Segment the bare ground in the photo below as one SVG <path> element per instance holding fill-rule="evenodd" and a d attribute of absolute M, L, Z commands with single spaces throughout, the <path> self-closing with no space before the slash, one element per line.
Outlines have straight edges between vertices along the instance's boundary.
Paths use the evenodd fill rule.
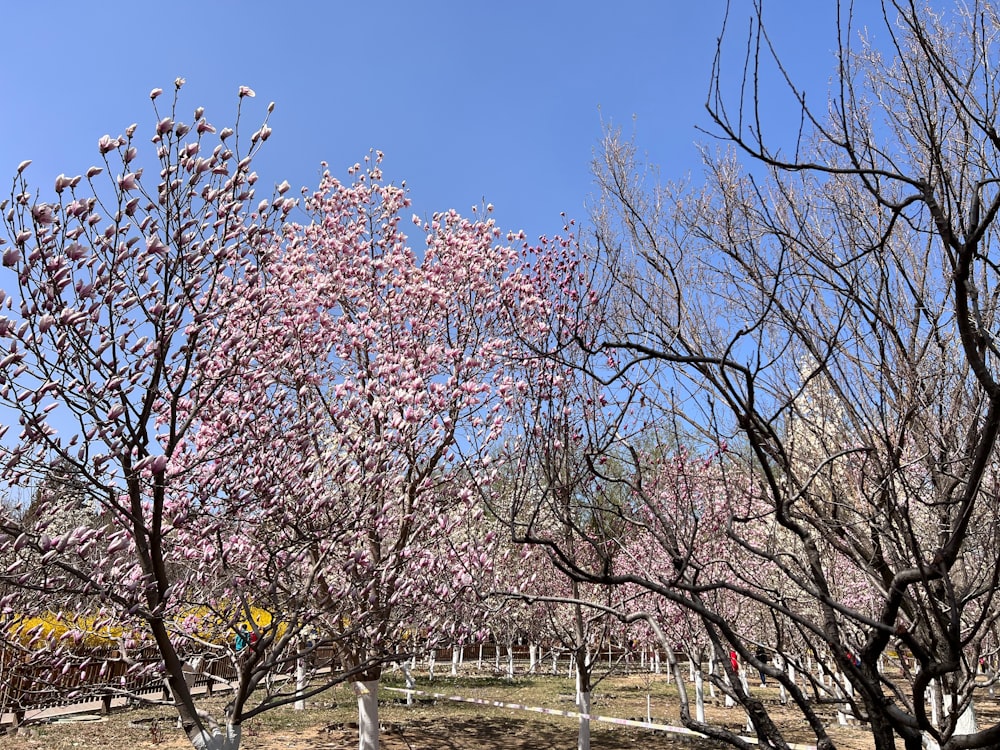
<path fill-rule="evenodd" d="M 505 708 L 429 699 L 409 707 L 387 690 L 381 694 L 382 748 L 386 750 L 517 750 L 544 748 L 572 750 L 576 747 L 577 720 Z M 81 715 L 27 725 L 0 737 L 0 750 L 106 750 L 111 747 L 168 750 L 185 750 L 190 747 L 168 705 L 114 712 L 111 716 Z M 356 710 L 352 693 L 345 686 L 330 691 L 301 711 L 283 708 L 265 713 L 244 725 L 243 747 L 249 750 L 326 750 L 357 747 Z M 427 691 L 572 711 L 572 682 L 566 678 L 538 677 L 509 681 L 490 678 L 439 679 L 419 686 Z M 676 692 L 663 680 L 641 675 L 608 679 L 595 689 L 593 714 L 643 720 L 646 716 L 646 695 L 650 696 L 652 719 L 659 724 L 679 725 Z M 667 750 L 705 750 L 722 747 L 719 743 L 693 737 L 593 722 L 592 747 L 596 750 L 624 750 L 628 748 L 661 748 Z M 759 691 L 793 742 L 814 743 L 797 714 L 778 705 L 776 689 Z M 833 713 L 827 725 L 843 750 L 866 750 L 871 745 L 863 728 L 839 726 Z M 716 702 L 707 707 L 709 720 L 740 731 L 746 718 L 737 708 L 727 709 Z M 220 710 L 223 699 L 215 698 L 214 710 Z"/>

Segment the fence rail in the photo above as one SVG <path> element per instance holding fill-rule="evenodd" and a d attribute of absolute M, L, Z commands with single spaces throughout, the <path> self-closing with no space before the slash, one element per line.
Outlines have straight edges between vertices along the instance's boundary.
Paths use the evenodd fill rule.
<path fill-rule="evenodd" d="M 115 699 L 137 700 L 157 694 L 167 697 L 159 653 L 151 648 L 128 654 L 127 659 L 116 649 L 95 649 L 55 659 L 44 652 L 26 652 L 0 647 L 0 716 L 8 722 L 21 723 L 26 714 L 78 704 L 99 702 L 101 711 L 107 713 Z M 190 675 L 190 687 L 209 693 L 215 689 L 228 687 L 237 677 L 237 660 L 230 655 L 206 658 L 198 670 Z"/>
<path fill-rule="evenodd" d="M 63 654 L 57 659 L 43 651 L 32 653 L 0 646 L 0 723 L 19 724 L 34 714 L 75 706 L 81 711 L 109 712 L 113 706 L 135 701 L 168 699 L 158 651 L 154 647 L 132 652 L 125 657 L 116 648 L 92 649 L 69 655 Z M 458 667 L 466 672 L 473 664 L 480 670 L 529 672 L 532 668 L 539 673 L 571 668 L 572 652 L 560 648 L 520 645 L 508 646 L 488 641 L 482 644 L 467 644 L 458 649 Z M 239 654 L 227 653 L 207 656 L 199 667 L 187 675 L 189 685 L 195 693 L 210 693 L 230 689 L 238 678 Z M 593 652 L 591 657 L 610 666 L 639 666 L 638 654 L 618 647 Z M 426 651 L 420 658 L 436 660 L 442 666 L 455 662 L 455 650 L 449 646 Z M 314 663 L 330 665 L 334 660 L 334 650 L 322 646 L 314 655 Z"/>

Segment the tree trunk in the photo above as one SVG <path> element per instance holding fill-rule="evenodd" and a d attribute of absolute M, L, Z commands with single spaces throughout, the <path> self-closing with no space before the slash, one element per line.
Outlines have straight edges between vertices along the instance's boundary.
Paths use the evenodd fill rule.
<path fill-rule="evenodd" d="M 577 686 L 577 705 L 581 714 L 578 738 L 578 750 L 590 750 L 590 721 L 589 716 L 591 708 L 591 695 L 589 687 L 589 679 L 586 665 L 581 669 L 578 663 L 576 682 Z"/>
<path fill-rule="evenodd" d="M 296 660 L 296 670 L 295 674 L 296 686 L 296 690 L 301 696 L 307 685 L 307 670 L 306 659 L 300 655 Z M 294 710 L 305 710 L 305 701 L 302 697 L 294 702 Z"/>
<path fill-rule="evenodd" d="M 839 702 L 845 697 L 838 677 L 834 675 L 833 679 L 834 697 L 838 700 L 837 707 L 837 721 L 839 726 L 846 726 L 848 723 L 847 711 L 847 706 L 846 702 Z"/>
<path fill-rule="evenodd" d="M 929 686 L 929 701 L 931 709 L 931 724 L 938 729 L 940 727 L 939 708 L 939 697 L 936 680 L 931 680 Z"/>
<path fill-rule="evenodd" d="M 186 734 L 195 750 L 238 750 L 241 742 L 241 726 L 227 723 L 225 728 L 215 726 L 202 729 L 193 728 Z"/>
<path fill-rule="evenodd" d="M 710 696 L 714 701 L 716 695 L 714 682 L 710 679 L 716 673 L 716 663 L 713 652 L 709 652 L 708 659 L 709 692 Z"/>
<path fill-rule="evenodd" d="M 695 704 L 696 711 L 695 712 L 697 722 L 705 723 L 705 714 L 704 687 L 702 674 L 700 669 L 695 672 L 695 680 L 694 678 L 696 703 Z"/>
<path fill-rule="evenodd" d="M 778 654 L 775 658 L 775 667 L 783 672 L 787 665 L 789 679 L 794 685 L 794 669 L 786 660 L 783 655 Z M 779 680 L 779 703 L 785 706 L 788 702 L 788 694 L 784 682 Z"/>
<path fill-rule="evenodd" d="M 355 683 L 358 706 L 359 742 L 359 750 L 379 750 L 379 721 L 378 698 L 379 678 L 366 681 L 359 681 Z"/>
<path fill-rule="evenodd" d="M 414 703 L 414 691 L 416 687 L 416 682 L 411 671 L 404 666 L 403 668 L 407 693 L 407 705 L 411 707 Z"/>
<path fill-rule="evenodd" d="M 974 700 L 970 700 L 969 704 L 961 714 L 957 720 L 954 732 L 954 736 L 972 734 L 978 732 L 978 723 L 975 709 Z"/>

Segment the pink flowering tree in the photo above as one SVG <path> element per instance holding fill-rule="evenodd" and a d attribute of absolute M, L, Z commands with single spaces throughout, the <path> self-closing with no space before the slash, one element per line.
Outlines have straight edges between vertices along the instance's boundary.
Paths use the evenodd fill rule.
<path fill-rule="evenodd" d="M 529 295 L 519 252 L 507 246 L 490 218 L 468 220 L 451 211 L 435 215 L 428 221 L 412 220 L 421 242 L 414 248 L 404 231 L 409 200 L 405 188 L 383 181 L 380 153 L 349 170 L 353 182 L 344 184 L 328 173 L 304 200 L 307 221 L 285 227 L 281 257 L 273 266 L 266 297 L 272 314 L 263 323 L 248 309 L 247 333 L 262 343 L 253 368 L 227 386 L 241 407 L 238 417 L 220 402 L 215 414 L 202 413 L 198 450 L 229 453 L 235 460 L 216 464 L 227 486 L 266 487 L 275 471 L 282 474 L 281 489 L 259 509 L 296 538 L 315 583 L 310 597 L 338 641 L 344 663 L 356 673 L 362 750 L 378 747 L 377 691 L 383 662 L 405 658 L 418 638 L 443 633 L 452 639 L 461 628 L 453 616 L 464 598 L 472 595 L 491 554 L 474 487 L 495 475 L 486 451 L 504 431 L 506 401 L 517 395 L 517 382 L 505 369 L 511 337 L 506 309 L 515 295 Z M 250 433 L 261 430 L 296 448 L 273 458 L 268 442 Z"/>
<path fill-rule="evenodd" d="M 93 637 L 116 639 L 137 683 L 161 675 L 187 735 L 197 748 L 237 748 L 244 719 L 292 698 L 257 690 L 269 675 L 288 671 L 296 661 L 297 635 L 309 622 L 294 595 L 267 586 L 268 569 L 280 569 L 294 550 L 248 555 L 256 508 L 226 507 L 225 487 L 202 484 L 195 468 L 185 460 L 202 408 L 226 398 L 225 383 L 242 371 L 258 345 L 232 317 L 267 313 L 264 278 L 278 241 L 276 229 L 295 203 L 278 194 L 258 196 L 252 159 L 271 132 L 266 121 L 249 136 L 238 124 L 253 91 L 241 87 L 236 126 L 216 130 L 199 107 L 189 119 L 180 113 L 176 94 L 163 111 L 158 88 L 150 93 L 156 118 L 150 156 L 145 154 L 135 125 L 98 141 L 98 162 L 83 175 L 58 175 L 51 192 L 31 189 L 29 162 L 22 163 L 2 207 L 2 286 L 0 412 L 5 437 L 0 473 L 11 486 L 25 486 L 41 480 L 54 461 L 74 477 L 74 489 L 97 516 L 77 524 L 53 524 L 50 512 L 19 516 L 5 507 L 0 523 L 4 620 L 48 613 L 68 623 L 61 631 L 41 627 L 8 643 L 21 648 L 29 638 L 34 662 L 48 661 L 56 678 L 70 669 L 73 648 Z M 225 717 L 212 718 L 197 707 L 187 679 L 210 657 L 228 658 L 236 671 L 235 688 Z M 240 623 L 275 623 L 259 636 L 257 647 L 237 656 L 232 645 Z M 146 663 L 133 650 L 151 647 L 158 657 Z"/>

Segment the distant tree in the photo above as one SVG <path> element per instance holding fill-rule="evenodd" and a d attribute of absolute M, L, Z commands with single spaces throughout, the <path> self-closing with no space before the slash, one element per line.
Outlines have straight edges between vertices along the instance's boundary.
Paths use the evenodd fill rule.
<path fill-rule="evenodd" d="M 87 483 L 73 463 L 60 457 L 50 464 L 29 505 L 25 510 L 22 522 L 25 527 L 39 527 L 50 535 L 63 534 L 72 529 L 94 524 L 96 519 L 94 499 L 90 493 Z"/>

